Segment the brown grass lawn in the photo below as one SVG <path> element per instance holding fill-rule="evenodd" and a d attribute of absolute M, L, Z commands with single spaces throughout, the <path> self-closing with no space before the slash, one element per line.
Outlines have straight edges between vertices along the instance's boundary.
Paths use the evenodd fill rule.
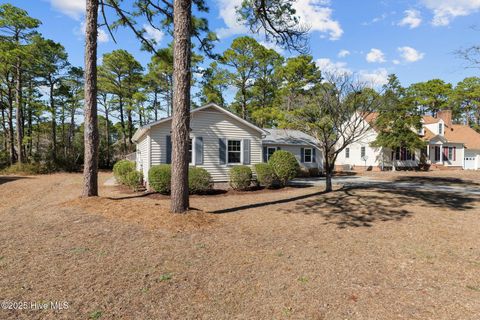
<path fill-rule="evenodd" d="M 134 194 L 118 188 L 101 187 L 102 198 L 80 201 L 81 174 L 57 174 L 31 177 L 0 177 L 0 300 L 36 302 L 68 301 L 68 309 L 59 311 L 47 310 L 0 310 L 0 319 L 367 319 L 480 319 L 480 198 L 450 193 L 363 189 L 338 190 L 328 196 L 315 188 L 293 189 L 191 197 L 192 212 L 186 215 L 168 214 L 168 200 L 164 197 Z M 100 181 L 105 181 L 110 175 L 103 173 Z"/>

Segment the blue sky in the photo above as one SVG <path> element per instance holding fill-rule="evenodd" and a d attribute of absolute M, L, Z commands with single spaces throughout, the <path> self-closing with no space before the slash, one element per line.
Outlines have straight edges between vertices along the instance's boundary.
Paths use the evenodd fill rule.
<path fill-rule="evenodd" d="M 480 20 L 480 0 L 385 0 L 381 1 L 365 0 L 361 1 L 345 0 L 297 0 L 295 5 L 300 19 L 310 26 L 310 43 L 311 53 L 321 69 L 333 72 L 353 72 L 366 81 L 381 85 L 389 73 L 396 73 L 404 85 L 436 78 L 455 83 L 467 76 L 478 75 L 479 70 L 464 68 L 465 64 L 455 56 L 454 51 L 480 42 L 480 24 L 477 29 L 473 28 Z M 61 43 L 67 48 L 72 65 L 83 65 L 83 44 L 82 25 L 85 0 L 20 0 L 8 1 L 0 0 L 0 4 L 8 2 L 27 10 L 30 15 L 43 21 L 40 30 L 45 36 Z M 215 49 L 219 53 L 229 46 L 232 40 L 238 35 L 249 34 L 247 29 L 236 21 L 233 8 L 242 0 L 207 0 L 211 11 L 207 16 L 211 29 L 217 31 L 220 36 L 220 40 Z M 117 44 L 102 30 L 100 38 L 99 55 L 119 48 L 128 49 L 141 63 L 146 64 L 151 57 L 148 53 L 140 51 L 138 42 L 128 29 L 116 31 Z M 160 46 L 165 46 L 169 41 L 168 37 L 158 32 L 151 32 L 151 36 L 160 40 Z M 288 56 L 289 52 L 281 52 Z"/>

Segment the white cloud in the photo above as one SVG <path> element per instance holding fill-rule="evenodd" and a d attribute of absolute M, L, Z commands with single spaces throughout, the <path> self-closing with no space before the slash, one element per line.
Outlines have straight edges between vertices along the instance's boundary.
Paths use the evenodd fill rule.
<path fill-rule="evenodd" d="M 86 8 L 86 1 L 84 0 L 50 0 L 51 6 L 53 7 L 64 14 L 69 16 L 74 19 L 79 20 L 85 14 Z"/>
<path fill-rule="evenodd" d="M 363 82 L 368 86 L 370 86 L 374 88 L 382 86 L 388 83 L 388 76 L 389 74 L 386 68 L 380 68 L 372 71 L 362 70 L 358 73 L 359 80 Z"/>
<path fill-rule="evenodd" d="M 234 35 L 246 33 L 249 31 L 247 27 L 238 21 L 236 10 L 236 8 L 242 4 L 242 0 L 216 0 L 219 7 L 219 15 L 223 20 L 226 26 L 227 27 L 217 29 L 216 32 L 219 38 L 225 38 Z"/>
<path fill-rule="evenodd" d="M 277 52 L 277 53 L 282 54 L 284 53 L 284 49 L 282 48 L 278 45 L 276 43 L 264 41 L 259 41 L 259 45 L 260 44 L 266 48 L 268 49 L 272 49 Z"/>
<path fill-rule="evenodd" d="M 294 4 L 294 6 L 296 13 L 300 19 L 300 22 L 309 26 L 311 32 L 316 31 L 329 34 L 329 40 L 337 40 L 343 35 L 343 31 L 339 22 L 332 19 L 333 10 L 329 7 L 330 1 L 326 0 L 297 0 Z"/>
<path fill-rule="evenodd" d="M 350 75 L 352 74 L 352 71 L 348 68 L 346 63 L 344 62 L 334 62 L 330 59 L 326 58 L 321 58 L 316 60 L 316 63 L 321 72 L 325 74 L 329 74 L 337 76 Z"/>
<path fill-rule="evenodd" d="M 400 64 L 400 61 L 398 59 L 396 59 L 391 62 L 394 62 L 392 63 L 396 65 Z"/>
<path fill-rule="evenodd" d="M 143 27 L 145 30 L 146 34 L 146 38 L 149 39 L 153 40 L 158 44 L 160 43 L 163 38 L 165 34 L 160 30 L 154 28 L 150 25 L 148 24 L 144 24 Z"/>
<path fill-rule="evenodd" d="M 357 72 L 352 71 L 345 62 L 335 62 L 330 59 L 326 58 L 321 58 L 316 60 L 316 64 L 324 75 L 330 75 L 338 77 L 343 76 L 351 76 L 355 79 L 369 87 L 376 88 L 380 87 L 388 82 L 388 73 L 387 69 L 383 68 L 372 70 L 361 70 Z"/>
<path fill-rule="evenodd" d="M 380 50 L 375 48 L 372 48 L 368 54 L 367 53 L 366 58 L 367 62 L 372 63 L 382 63 L 386 62 L 384 53 Z"/>
<path fill-rule="evenodd" d="M 427 8 L 433 11 L 434 16 L 432 22 L 433 26 L 444 26 L 449 25 L 452 20 L 457 17 L 462 16 L 467 16 L 476 12 L 480 10 L 480 0 L 421 0 L 421 3 Z"/>
<path fill-rule="evenodd" d="M 337 40 L 342 36 L 343 32 L 339 22 L 332 19 L 333 10 L 329 7 L 330 1 L 326 0 L 297 0 L 294 4 L 296 15 L 300 18 L 300 23 L 309 27 L 311 32 L 319 32 L 328 36 L 330 40 Z M 249 33 L 249 29 L 239 21 L 236 12 L 236 8 L 242 4 L 242 0 L 216 0 L 219 7 L 219 15 L 227 27 L 217 29 L 216 31 L 219 37 L 222 38 L 228 37 L 233 35 Z"/>
<path fill-rule="evenodd" d="M 344 58 L 350 55 L 352 53 L 348 50 L 342 49 L 344 50 L 342 50 L 338 53 L 338 57 L 340 58 Z"/>
<path fill-rule="evenodd" d="M 399 23 L 400 26 L 407 26 L 411 29 L 413 29 L 419 27 L 422 22 L 421 13 L 417 10 L 407 10 L 404 12 L 405 16 Z"/>
<path fill-rule="evenodd" d="M 98 30 L 97 41 L 100 43 L 105 43 L 109 41 L 109 36 L 105 30 L 99 28 Z M 85 21 L 82 21 L 80 24 L 80 28 L 74 30 L 74 33 L 79 36 L 84 37 L 86 32 L 86 28 Z"/>
<path fill-rule="evenodd" d="M 398 48 L 400 55 L 405 62 L 415 62 L 420 60 L 424 58 L 425 54 L 420 52 L 413 48 L 411 47 L 406 46 Z"/>

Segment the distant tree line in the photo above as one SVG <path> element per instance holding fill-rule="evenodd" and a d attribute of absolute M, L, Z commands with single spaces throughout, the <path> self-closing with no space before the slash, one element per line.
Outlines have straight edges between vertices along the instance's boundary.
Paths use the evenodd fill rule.
<path fill-rule="evenodd" d="M 82 68 L 70 64 L 65 48 L 59 43 L 43 37 L 38 31 L 40 21 L 29 16 L 27 12 L 10 4 L 0 5 L 0 167 L 16 163 L 37 162 L 48 163 L 53 168 L 72 170 L 79 168 L 83 164 L 84 144 L 83 133 L 84 73 Z M 190 102 L 193 108 L 211 101 L 233 111 L 243 118 L 263 127 L 293 127 L 295 122 L 291 119 L 298 111 L 324 95 L 328 76 L 320 70 L 312 56 L 304 54 L 286 58 L 273 49 L 268 49 L 249 36 L 235 39 L 227 50 L 211 59 L 205 68 L 205 55 L 192 53 L 192 85 L 196 88 Z M 173 46 L 169 45 L 154 52 L 149 63 L 145 67 L 127 50 L 116 50 L 104 55 L 98 68 L 98 89 L 99 167 L 111 167 L 116 160 L 134 150 L 132 137 L 137 127 L 173 114 Z M 454 86 L 439 79 L 413 84 L 406 88 L 382 90 L 362 89 L 363 97 L 381 98 L 386 102 L 378 106 L 376 111 L 392 110 L 392 94 L 400 95 L 403 103 L 409 107 L 408 112 L 417 115 L 430 114 L 434 117 L 441 109 L 451 109 L 455 121 L 480 130 L 480 77 L 468 77 Z M 390 85 L 400 86 L 397 79 L 390 78 Z"/>

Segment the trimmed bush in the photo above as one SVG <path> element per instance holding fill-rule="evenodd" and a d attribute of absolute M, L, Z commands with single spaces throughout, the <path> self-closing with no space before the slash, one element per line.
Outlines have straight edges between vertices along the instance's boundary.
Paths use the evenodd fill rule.
<path fill-rule="evenodd" d="M 143 174 L 140 172 L 135 170 L 130 172 L 125 176 L 125 185 L 129 187 L 134 191 L 138 191 L 140 185 L 141 185 L 143 178 Z"/>
<path fill-rule="evenodd" d="M 282 150 L 278 150 L 271 156 L 268 163 L 269 163 L 278 178 L 282 186 L 285 186 L 291 179 L 295 178 L 298 172 L 300 167 L 294 155 L 287 151 Z"/>
<path fill-rule="evenodd" d="M 320 177 L 322 173 L 320 169 L 318 168 L 310 168 L 308 169 L 309 173 L 309 176 L 312 177 Z"/>
<path fill-rule="evenodd" d="M 239 165 L 231 168 L 229 173 L 230 175 L 230 186 L 235 190 L 244 190 L 246 189 L 250 186 L 252 178 L 252 172 L 249 166 Z"/>
<path fill-rule="evenodd" d="M 133 171 L 135 171 L 135 163 L 131 161 L 127 160 L 121 160 L 117 162 L 116 162 L 114 166 L 113 167 L 113 173 L 117 181 L 122 184 L 126 184 L 126 178 L 127 174 Z"/>
<path fill-rule="evenodd" d="M 149 186 L 155 191 L 164 194 L 170 193 L 171 187 L 171 165 L 165 164 L 157 165 L 153 166 L 149 169 L 148 176 Z"/>
<path fill-rule="evenodd" d="M 267 188 L 269 188 L 274 185 L 278 182 L 278 179 L 272 167 L 267 163 L 259 163 L 254 165 L 254 169 L 256 173 L 257 179 L 259 183 Z"/>
<path fill-rule="evenodd" d="M 194 194 L 205 193 L 211 190 L 213 186 L 213 182 L 212 181 L 211 176 L 208 171 L 203 168 L 197 167 L 189 167 L 189 175 L 188 179 L 189 185 L 189 193 Z"/>

